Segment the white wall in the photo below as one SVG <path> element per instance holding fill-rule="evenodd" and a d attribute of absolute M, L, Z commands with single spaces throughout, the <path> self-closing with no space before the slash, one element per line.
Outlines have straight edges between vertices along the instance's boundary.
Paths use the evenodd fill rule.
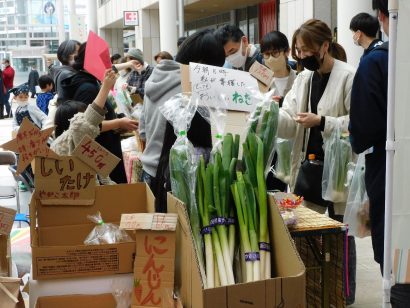
<path fill-rule="evenodd" d="M 352 37 L 353 35 L 349 28 L 351 20 L 355 15 L 362 12 L 366 12 L 370 14 L 377 14 L 372 9 L 372 0 L 344 0 L 342 1 L 338 1 L 337 9 L 338 33 L 338 43 L 342 45 L 346 51 L 348 63 L 356 67 L 363 53 L 363 48 L 354 44 Z"/>
<path fill-rule="evenodd" d="M 153 56 L 160 51 L 160 42 L 159 19 L 159 11 L 156 9 L 142 9 L 140 12 L 140 26 L 135 27 L 136 46 L 129 46 L 138 48 L 142 50 L 144 54 L 144 60 L 149 63 L 153 63 Z"/>
<path fill-rule="evenodd" d="M 313 18 L 314 14 L 313 9 L 313 0 L 280 0 L 279 15 L 279 31 L 283 32 L 287 37 L 290 44 L 294 32 L 303 22 L 311 18 Z"/>
<path fill-rule="evenodd" d="M 98 27 L 101 28 L 105 27 L 110 24 L 123 19 L 123 11 L 135 11 L 139 9 L 140 1 L 132 0 L 113 0 L 98 8 Z"/>

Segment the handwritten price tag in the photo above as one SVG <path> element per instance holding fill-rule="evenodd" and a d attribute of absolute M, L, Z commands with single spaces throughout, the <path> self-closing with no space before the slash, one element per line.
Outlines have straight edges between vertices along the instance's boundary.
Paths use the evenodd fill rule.
<path fill-rule="evenodd" d="M 114 155 L 94 140 L 87 135 L 82 139 L 80 144 L 76 147 L 73 153 L 76 156 L 99 174 L 105 177 L 107 177 L 115 167 L 120 161 L 120 159 Z"/>
<path fill-rule="evenodd" d="M 0 234 L 7 235 L 10 233 L 12 228 L 16 212 L 15 210 L 3 207 L 0 206 Z"/>
<path fill-rule="evenodd" d="M 250 68 L 249 73 L 265 85 L 269 87 L 271 83 L 273 78 L 273 72 L 267 67 L 263 65 L 256 61 L 255 61 L 253 65 Z"/>
<path fill-rule="evenodd" d="M 147 230 L 170 231 L 175 231 L 177 222 L 177 214 L 171 213 L 163 214 L 165 213 L 137 213 L 133 214 L 121 214 L 120 228 L 128 230 Z"/>

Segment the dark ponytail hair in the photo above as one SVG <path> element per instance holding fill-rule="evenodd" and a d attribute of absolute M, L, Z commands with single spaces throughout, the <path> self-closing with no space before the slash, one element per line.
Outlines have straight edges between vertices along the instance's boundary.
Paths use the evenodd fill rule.
<path fill-rule="evenodd" d="M 79 71 L 84 69 L 85 54 L 87 43 L 88 42 L 85 42 L 81 44 L 79 48 L 78 53 L 74 58 L 74 63 L 72 66 L 75 70 Z"/>

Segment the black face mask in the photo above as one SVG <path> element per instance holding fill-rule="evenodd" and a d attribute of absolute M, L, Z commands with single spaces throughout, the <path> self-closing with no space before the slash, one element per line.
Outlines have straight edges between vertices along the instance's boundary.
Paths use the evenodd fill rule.
<path fill-rule="evenodd" d="M 320 67 L 320 63 L 318 58 L 317 55 L 311 55 L 313 56 L 309 56 L 302 59 L 300 61 L 303 67 L 309 70 L 313 71 L 317 71 Z"/>

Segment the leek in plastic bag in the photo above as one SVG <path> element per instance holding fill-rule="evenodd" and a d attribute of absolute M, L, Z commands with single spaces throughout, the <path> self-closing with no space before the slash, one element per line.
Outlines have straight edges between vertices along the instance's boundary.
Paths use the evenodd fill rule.
<path fill-rule="evenodd" d="M 204 269 L 204 264 L 202 251 L 203 243 L 200 231 L 200 225 L 199 216 L 195 193 L 196 189 L 196 175 L 197 163 L 195 159 L 195 151 L 193 146 L 187 136 L 187 132 L 191 124 L 191 122 L 197 110 L 197 102 L 192 101 L 190 94 L 185 93 L 181 93 L 174 96 L 164 103 L 159 109 L 164 116 L 172 125 L 177 138 L 170 151 L 169 163 L 171 187 L 173 195 L 185 203 L 189 217 L 193 234 L 193 238 L 196 248 L 200 268 Z M 206 280 L 202 282 L 206 285 Z"/>
<path fill-rule="evenodd" d="M 272 100 L 273 90 L 263 95 L 258 92 L 254 92 L 253 95 L 260 101 L 255 110 L 248 119 L 247 140 L 250 133 L 254 133 L 262 140 L 264 151 L 264 165 L 265 177 L 266 177 L 270 169 L 273 158 L 274 157 L 279 117 L 279 104 Z"/>
<path fill-rule="evenodd" d="M 347 198 L 348 190 L 346 183 L 348 179 L 348 172 L 349 164 L 352 159 L 352 152 L 350 143 L 348 139 L 348 135 L 342 135 L 340 127 L 336 127 L 329 138 L 324 140 L 324 150 L 325 154 L 322 181 L 322 199 L 337 203 L 346 202 Z"/>
<path fill-rule="evenodd" d="M 371 235 L 369 212 L 369 201 L 365 186 L 365 153 L 359 154 L 349 191 L 345 213 L 343 222 L 349 226 L 349 235 L 363 238 Z"/>
<path fill-rule="evenodd" d="M 291 162 L 292 140 L 278 138 L 276 147 L 277 157 L 277 161 L 276 161 L 274 174 L 276 178 L 287 184 L 291 183 L 290 182 Z"/>

